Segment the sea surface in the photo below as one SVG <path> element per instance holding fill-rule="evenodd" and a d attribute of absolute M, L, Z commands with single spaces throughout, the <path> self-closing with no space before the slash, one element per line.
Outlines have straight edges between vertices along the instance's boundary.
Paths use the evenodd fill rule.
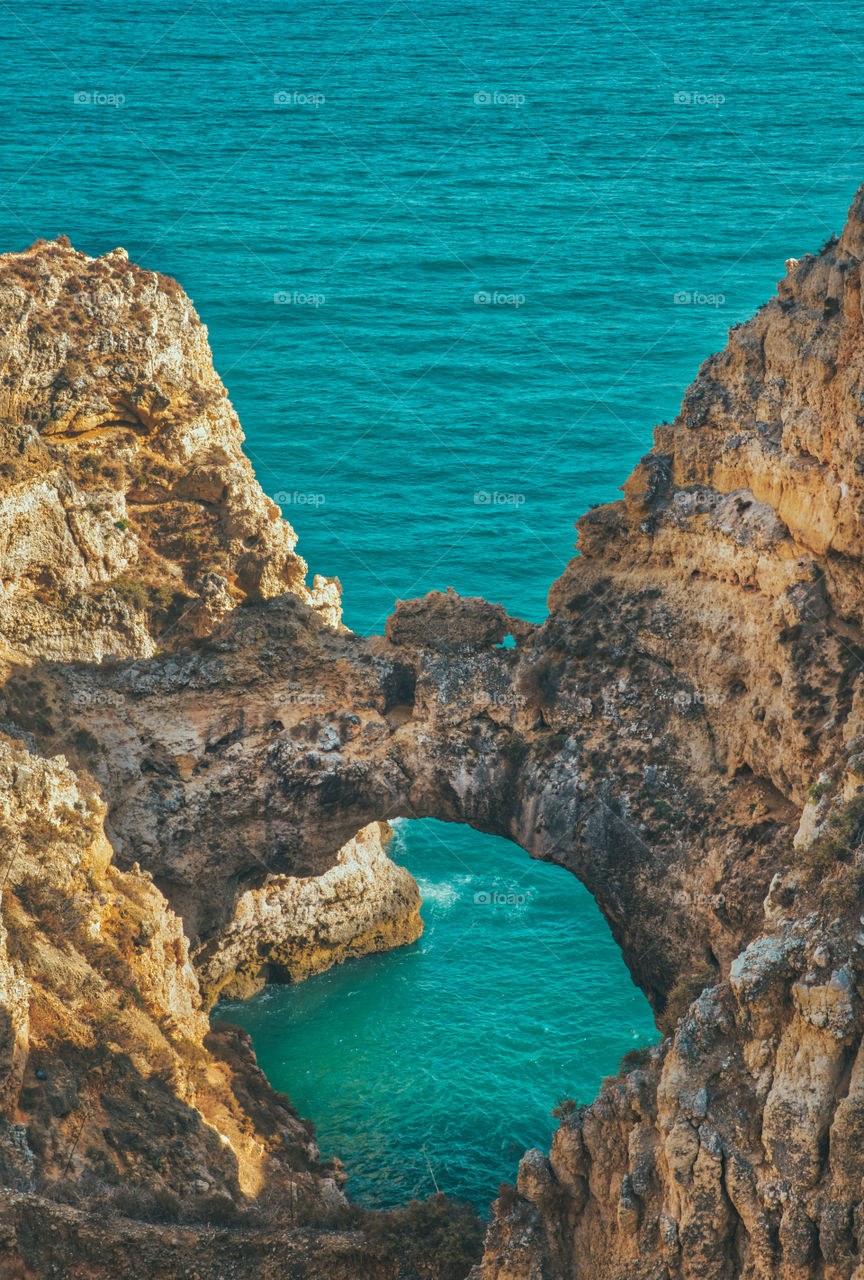
<path fill-rule="evenodd" d="M 356 960 L 294 986 L 272 986 L 246 1002 L 222 1002 L 215 1015 L 243 1025 L 252 1035 L 262 1070 L 285 1089 L 302 1115 L 315 1117 L 321 1151 L 346 1158 L 349 1194 L 378 1208 L 441 1190 L 485 1209 L 503 1179 L 514 1179 L 519 1157 L 531 1146 L 548 1147 L 556 1122 L 550 1112 L 562 1099 L 589 1103 L 605 1075 L 615 1072 L 623 1054 L 657 1039 L 647 1002 L 631 982 L 619 950 L 586 889 L 564 869 L 530 861 L 520 849 L 499 838 L 475 833 L 465 842 L 458 826 L 430 820 L 396 822 L 391 855 L 415 874 L 423 899 L 424 932 L 418 942 L 390 953 Z"/>
<path fill-rule="evenodd" d="M 349 626 L 379 633 L 395 601 L 447 586 L 503 602 L 512 613 L 541 620 L 548 587 L 574 552 L 574 520 L 592 503 L 610 500 L 725 332 L 771 295 L 789 257 L 816 250 L 842 223 L 864 171 L 864 32 L 855 5 L 771 0 L 758 4 L 519 0 L 341 0 L 332 4 L 153 0 L 143 6 L 2 0 L 0 250 L 63 233 L 92 255 L 123 245 L 137 262 L 179 278 L 208 326 L 215 360 L 243 423 L 256 473 L 296 528 L 311 570 L 340 577 Z M 416 825 L 400 831 L 401 855 L 426 887 L 427 935 L 416 949 L 361 962 L 249 1005 L 257 1045 L 274 1082 L 292 1094 L 376 1203 L 424 1189 L 425 1150 L 443 1185 L 481 1199 L 515 1170 L 515 1150 L 552 1132 L 548 1110 L 567 1089 L 587 1098 L 627 1045 L 653 1036 L 650 1012 L 630 984 L 597 912 L 577 885 L 499 844 L 493 863 L 528 895 L 522 908 L 473 912 L 460 878 L 492 844 L 467 830 Z"/>

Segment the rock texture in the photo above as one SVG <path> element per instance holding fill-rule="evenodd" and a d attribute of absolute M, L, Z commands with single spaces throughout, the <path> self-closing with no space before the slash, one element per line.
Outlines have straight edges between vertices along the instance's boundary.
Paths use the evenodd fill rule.
<path fill-rule="evenodd" d="M 551 590 L 544 625 L 519 624 L 500 607 L 440 593 L 398 606 L 384 637 L 359 638 L 338 626 L 335 584 L 318 578 L 310 591 L 290 533 L 250 476 L 236 424 L 188 300 L 171 283 L 131 267 L 120 252 L 94 262 L 57 242 L 2 261 L 4 445 L 10 461 L 0 496 L 2 682 L 7 750 L 34 775 L 68 778 L 70 812 L 45 865 L 46 903 L 16 861 L 3 897 L 4 1180 L 15 1190 L 9 1230 L 20 1257 L 46 1268 L 27 1223 L 59 1222 L 81 1242 L 120 1178 L 161 1196 L 197 1179 L 247 1212 L 271 1185 L 298 1264 L 345 1276 L 433 1274 L 372 1250 L 373 1228 L 357 1222 L 346 1246 L 338 1167 L 321 1165 L 307 1128 L 262 1083 L 235 1032 L 204 1043 L 197 966 L 211 995 L 227 980 L 255 981 L 263 956 L 243 953 L 244 936 L 265 946 L 264 963 L 280 965 L 271 895 L 316 900 L 345 870 L 339 851 L 367 825 L 396 816 L 435 816 L 499 834 L 577 874 L 594 894 L 666 1034 L 660 1046 L 630 1058 L 592 1104 L 565 1115 L 550 1153 L 530 1152 L 496 1202 L 476 1280 L 862 1278 L 864 1178 L 864 655 L 862 573 L 864 490 L 864 191 L 839 239 L 788 267 L 777 295 L 707 363 L 616 502 L 581 519 L 578 556 Z M 116 1008 L 123 1035 L 95 1026 L 89 1044 L 125 1081 L 122 1138 L 91 1134 L 84 1075 L 64 1116 L 47 1097 L 77 1025 L 76 980 L 85 963 L 94 973 L 81 1022 Z M 205 1130 L 164 1150 L 186 1121 L 155 1119 L 145 1106 L 156 1073 L 132 1047 L 144 1034 L 165 1044 L 163 1114 L 199 1115 L 226 1136 L 211 1152 Z M 29 858 L 39 804 L 24 787 L 12 822 Z M 141 1209 L 107 1234 L 162 1248 Z M 246 1223 L 249 1275 L 270 1238 Z M 97 923 L 109 947 L 89 960 Z M 228 1242 L 207 1255 L 236 1265 Z M 137 935 L 131 898 L 150 923 Z M 161 1275 L 155 1260 L 128 1274 Z M 59 926 L 49 912 L 76 908 Z"/>
<path fill-rule="evenodd" d="M 205 1216 L 269 1189 L 315 1205 L 342 1206 L 340 1168 L 321 1164 L 310 1127 L 257 1074 L 247 1039 L 236 1031 L 210 1033 L 182 926 L 145 871 L 118 872 L 103 827 L 104 807 L 91 780 L 71 772 L 61 757 L 43 759 L 12 738 L 0 738 L 0 843 L 4 852 L 2 953 L 0 957 L 3 1024 L 0 1073 L 4 1111 L 0 1143 L 0 1172 L 7 1187 L 45 1200 L 61 1196 L 73 1204 L 86 1197 L 104 1213 L 134 1205 L 143 1213 L 178 1213 L 183 1202 Z"/>
<path fill-rule="evenodd" d="M 0 434 L 2 465 L 0 634 L 19 652 L 65 660 L 100 660 L 109 656 L 141 656 L 183 641 L 235 605 L 292 590 L 335 626 L 339 622 L 338 583 L 317 576 L 311 591 L 305 584 L 307 565 L 295 552 L 296 536 L 261 489 L 244 454 L 240 425 L 212 365 L 206 332 L 177 282 L 133 266 L 122 248 L 96 260 L 76 252 L 63 237 L 51 244 L 39 243 L 23 254 L 0 256 Z"/>
<path fill-rule="evenodd" d="M 658 427 L 655 446 L 626 484 L 624 502 L 593 512 L 580 523 L 582 553 L 550 594 L 553 616 L 574 617 L 588 606 L 616 612 L 628 660 L 645 651 L 677 673 L 679 717 L 705 725 L 718 774 L 761 790 L 747 820 L 723 802 L 714 809 L 676 896 L 683 907 L 731 926 L 743 948 L 732 957 L 706 921 L 710 966 L 672 989 L 671 1015 L 706 987 L 659 1047 L 562 1122 L 549 1156 L 531 1151 L 519 1167 L 518 1194 L 499 1199 L 477 1280 L 580 1276 L 861 1277 L 864 1102 L 862 1094 L 864 827 L 861 612 L 862 414 L 864 391 L 861 261 L 864 254 L 864 192 L 858 193 L 842 238 L 788 267 L 776 297 L 753 320 L 732 330 L 727 350 L 705 362 L 674 424 Z M 765 895 L 761 913 L 742 911 L 744 896 L 729 854 Z M 628 610 L 633 598 L 652 601 L 638 620 Z M 793 826 L 766 840 L 771 823 L 782 830 L 793 804 Z"/>
<path fill-rule="evenodd" d="M 374 823 L 364 828 L 340 850 L 334 867 L 320 876 L 301 878 L 273 876 L 260 889 L 249 889 L 240 896 L 229 924 L 210 938 L 194 958 L 202 991 L 208 1005 L 220 997 L 242 999 L 262 988 L 267 981 L 298 981 L 350 959 L 414 942 L 422 932 L 420 892 L 410 872 L 389 860 L 384 847 L 393 837 L 388 824 Z"/>

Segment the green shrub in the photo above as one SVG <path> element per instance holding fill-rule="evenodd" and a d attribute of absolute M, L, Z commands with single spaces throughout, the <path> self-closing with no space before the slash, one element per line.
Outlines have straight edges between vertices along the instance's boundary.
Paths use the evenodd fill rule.
<path fill-rule="evenodd" d="M 839 808 L 834 810 L 828 818 L 825 829 L 798 857 L 797 864 L 801 870 L 804 886 L 813 885 L 827 876 L 837 862 L 847 863 L 864 836 L 864 796 L 859 796 Z"/>
<path fill-rule="evenodd" d="M 29 919 L 21 914 L 21 907 L 8 884 L 4 890 L 2 909 L 2 921 L 7 932 L 6 943 L 8 955 L 13 961 L 17 960 L 29 966 L 35 961 L 37 950 L 33 927 Z"/>
<path fill-rule="evenodd" d="M 484 1226 L 470 1206 L 452 1201 L 441 1193 L 423 1202 L 413 1200 L 403 1208 L 384 1213 L 367 1213 L 362 1220 L 366 1236 L 373 1243 L 377 1243 L 400 1256 L 412 1273 L 429 1280 L 463 1280 L 482 1254 Z"/>
<path fill-rule="evenodd" d="M 651 1053 L 649 1047 L 640 1047 L 628 1051 L 623 1057 L 621 1061 L 621 1069 L 625 1071 L 629 1071 L 645 1065 L 650 1061 Z"/>
<path fill-rule="evenodd" d="M 154 613 L 167 611 L 175 601 L 175 594 L 169 586 L 148 584 L 136 580 L 122 573 L 113 581 L 112 586 L 119 598 L 130 607 L 140 612 Z"/>
<path fill-rule="evenodd" d="M 92 754 L 101 750 L 100 744 L 98 740 L 90 731 L 83 727 L 77 728 L 72 736 L 72 741 L 75 747 L 87 753 Z"/>
<path fill-rule="evenodd" d="M 826 886 L 824 900 L 827 907 L 833 912 L 853 911 L 858 910 L 864 903 L 864 870 L 854 868 L 846 868 L 839 877 L 831 880 Z"/>
<path fill-rule="evenodd" d="M 143 584 L 132 579 L 125 574 L 121 574 L 112 583 L 113 588 L 118 597 L 129 606 L 142 611 L 147 607 L 149 600 L 147 590 Z"/>
<path fill-rule="evenodd" d="M 120 484 L 124 479 L 125 473 L 121 464 L 110 459 L 106 458 L 100 458 L 99 463 L 99 470 L 102 477 L 116 486 Z"/>
<path fill-rule="evenodd" d="M 798 857 L 798 864 L 802 872 L 802 883 L 808 886 L 816 883 L 824 878 L 835 865 L 836 859 L 833 853 L 828 846 L 817 841 Z"/>
<path fill-rule="evenodd" d="M 692 1003 L 706 987 L 713 984 L 715 980 L 714 970 L 705 966 L 690 973 L 681 976 L 669 992 L 663 1012 L 658 1019 L 658 1025 L 665 1034 L 671 1034 Z"/>
<path fill-rule="evenodd" d="M 16 480 L 24 473 L 25 469 L 23 465 L 18 461 L 14 459 L 5 459 L 0 465 L 0 474 L 3 478 L 12 482 Z"/>
<path fill-rule="evenodd" d="M 108 1203 L 109 1211 L 131 1219 L 140 1220 L 152 1223 L 176 1223 L 181 1217 L 182 1202 L 176 1194 L 167 1188 L 149 1188 L 131 1185 L 121 1185 L 114 1190 Z"/>
<path fill-rule="evenodd" d="M 507 1216 L 512 1213 L 519 1203 L 519 1198 L 517 1189 L 513 1184 L 506 1182 L 502 1182 L 498 1188 L 497 1197 L 497 1206 L 499 1211 L 502 1215 Z"/>
<path fill-rule="evenodd" d="M 174 593 L 170 587 L 166 586 L 153 586 L 148 589 L 149 602 L 152 609 L 156 611 L 164 611 L 170 608 L 174 600 Z"/>
<path fill-rule="evenodd" d="M 517 679 L 517 690 L 531 702 L 535 702 L 541 708 L 549 706 L 555 699 L 558 692 L 562 670 L 562 664 L 553 662 L 550 658 L 543 658 L 522 670 Z"/>
<path fill-rule="evenodd" d="M 551 1115 L 556 1119 L 561 1119 L 575 1112 L 579 1109 L 579 1103 L 568 1095 L 559 1100 L 557 1104 L 552 1110 Z"/>

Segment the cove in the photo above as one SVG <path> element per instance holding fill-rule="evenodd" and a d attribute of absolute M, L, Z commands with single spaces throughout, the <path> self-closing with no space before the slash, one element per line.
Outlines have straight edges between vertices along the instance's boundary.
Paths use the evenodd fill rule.
<path fill-rule="evenodd" d="M 322 1154 L 340 1156 L 348 1173 L 347 1194 L 371 1207 L 387 1207 L 440 1190 L 485 1209 L 503 1180 L 514 1181 L 519 1158 L 532 1145 L 547 1148 L 557 1122 L 550 1113 L 561 1097 L 590 1102 L 605 1075 L 615 1073 L 623 1053 L 658 1039 L 648 1001 L 633 984 L 608 927 L 589 893 L 567 870 L 533 860 L 509 841 L 431 819 L 395 822 L 391 856 L 414 874 L 423 897 L 424 934 L 409 947 L 347 963 L 297 985 L 271 986 L 245 1002 L 221 1002 L 213 1017 L 241 1024 L 251 1035 L 260 1065 L 274 1087 L 287 1093 L 302 1115 L 315 1121 Z"/>

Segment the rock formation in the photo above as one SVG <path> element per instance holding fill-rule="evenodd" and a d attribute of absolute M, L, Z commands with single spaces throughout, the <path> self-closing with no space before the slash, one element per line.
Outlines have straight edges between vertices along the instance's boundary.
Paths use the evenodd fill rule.
<path fill-rule="evenodd" d="M 434 816 L 498 834 L 578 875 L 595 896 L 666 1034 L 659 1047 L 631 1057 L 593 1103 L 565 1115 L 549 1154 L 530 1152 L 496 1203 L 476 1280 L 557 1280 L 673 1277 L 861 1280 L 864 985 L 864 637 L 863 633 L 864 189 L 839 240 L 788 266 L 777 295 L 702 367 L 674 424 L 663 424 L 618 501 L 582 517 L 578 555 L 550 591 L 548 619 L 538 628 L 510 619 L 501 607 L 440 594 L 399 605 L 383 637 L 360 638 L 339 625 L 337 584 L 317 577 L 310 591 L 291 531 L 257 487 L 192 306 L 174 283 L 131 267 L 121 250 L 92 261 L 60 241 L 0 260 L 2 475 L 0 498 L 0 641 L 9 786 L 0 978 L 4 1181 L 15 1190 L 2 1229 L 23 1263 L 49 1267 L 31 1223 L 56 1223 L 68 1257 L 86 1256 L 100 1205 L 126 1205 L 107 1237 L 146 1241 L 121 1275 L 161 1275 L 160 1232 L 187 1233 L 192 1259 L 204 1236 L 170 1197 L 222 1197 L 239 1215 L 261 1211 L 261 1186 L 271 1187 L 289 1267 L 272 1275 L 396 1276 L 395 1263 L 369 1225 L 345 1217 L 337 1167 L 322 1165 L 308 1129 L 259 1077 L 237 1032 L 204 1033 L 201 1002 L 229 981 L 255 982 L 264 965 L 303 967 L 308 935 L 301 930 L 281 957 L 270 926 L 272 895 L 314 900 L 360 829 L 395 816 Z M 211 1241 L 207 1257 L 260 1274 L 273 1228 L 243 1220 L 247 1249 Z M 98 1065 L 123 1101 L 106 1117 L 89 1074 Z M 147 1212 L 117 1192 L 134 1182 Z M 243 955 L 244 936 L 266 951 Z"/>
<path fill-rule="evenodd" d="M 0 1215 L 0 1274 L 170 1277 L 231 1264 L 235 1274 L 283 1276 L 285 1256 L 297 1276 L 391 1273 L 403 1227 L 370 1242 L 341 1194 L 342 1166 L 321 1161 L 310 1126 L 260 1076 L 247 1037 L 233 1028 L 210 1029 L 204 1010 L 226 984 L 250 990 L 265 974 L 297 978 L 354 955 L 410 941 L 420 932 L 417 885 L 384 853 L 382 824 L 352 831 L 329 874 L 311 882 L 270 875 L 260 867 L 232 889 L 239 920 L 228 911 L 194 969 L 184 928 L 147 871 L 128 858 L 121 871 L 99 787 L 81 764 L 87 754 L 124 750 L 101 735 L 99 720 L 113 696 L 86 678 L 100 663 L 195 649 L 229 611 L 289 590 L 328 631 L 340 629 L 339 584 L 317 576 L 310 591 L 292 531 L 258 486 L 242 450 L 240 427 L 211 363 L 204 330 L 177 284 L 131 266 L 122 250 L 93 261 L 62 240 L 0 259 L 0 716 L 0 1179 L 7 1192 Z M 212 1243 L 218 1225 L 241 1232 L 236 1240 Z M 68 679 L 65 710 L 53 678 L 62 671 Z M 235 939 L 242 928 L 252 950 L 241 953 Z M 48 733 L 57 749 L 45 754 L 41 734 Z"/>
<path fill-rule="evenodd" d="M 220 997 L 243 999 L 271 981 L 299 981 L 349 959 L 413 942 L 422 932 L 420 891 L 409 872 L 386 857 L 385 845 L 393 836 L 388 824 L 371 823 L 340 849 L 335 866 L 322 875 L 303 878 L 271 876 L 260 889 L 247 889 L 237 901 L 230 923 L 211 937 L 194 958 L 202 994 L 209 1005 Z"/>

